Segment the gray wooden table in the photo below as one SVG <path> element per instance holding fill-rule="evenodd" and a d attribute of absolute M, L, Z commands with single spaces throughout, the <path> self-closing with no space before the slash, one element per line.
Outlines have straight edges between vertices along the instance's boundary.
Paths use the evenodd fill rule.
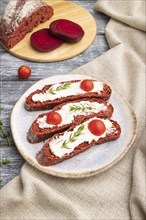
<path fill-rule="evenodd" d="M 68 60 L 55 63 L 35 63 L 23 60 L 15 57 L 10 54 L 0 47 L 0 74 L 1 88 L 0 86 L 1 94 L 1 100 L 2 106 L 1 119 L 3 123 L 5 128 L 10 134 L 10 138 L 11 146 L 9 146 L 4 138 L 0 137 L 0 155 L 1 159 L 7 159 L 11 160 L 11 163 L 6 165 L 0 166 L 0 179 L 2 179 L 1 187 L 3 186 L 20 173 L 21 168 L 25 161 L 24 160 L 19 153 L 16 147 L 11 134 L 10 123 L 10 117 L 11 111 L 16 102 L 27 89 L 36 81 L 49 76 L 63 74 L 70 74 L 71 71 L 78 67 L 91 61 L 105 52 L 109 49 L 105 37 L 104 30 L 109 18 L 103 14 L 102 14 L 93 10 L 96 0 L 83 0 L 75 1 L 71 0 L 75 3 L 80 5 L 88 10 L 92 14 L 95 19 L 98 28 L 98 32 L 94 42 L 86 51 L 79 55 L 73 58 Z M 32 70 L 32 74 L 30 78 L 26 80 L 22 80 L 18 78 L 17 73 L 18 68 L 22 65 L 28 65 Z M 9 0 L 0 0 L 0 13 L 2 13 L 6 4 Z"/>

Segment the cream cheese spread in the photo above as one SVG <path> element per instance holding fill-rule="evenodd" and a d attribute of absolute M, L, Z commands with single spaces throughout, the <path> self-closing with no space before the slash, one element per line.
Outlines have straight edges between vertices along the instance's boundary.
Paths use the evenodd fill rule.
<path fill-rule="evenodd" d="M 80 82 L 75 82 L 70 84 L 67 88 L 62 90 L 56 91 L 57 88 L 63 84 L 56 84 L 52 86 L 44 93 L 34 94 L 32 97 L 32 101 L 37 102 L 44 102 L 50 100 L 54 100 L 58 98 L 62 98 L 67 97 L 72 95 L 76 96 L 77 95 L 88 93 L 87 92 L 81 89 L 80 86 L 80 85 L 82 81 L 78 81 Z M 94 87 L 92 91 L 89 92 L 95 92 L 100 94 L 103 89 L 104 84 L 102 82 L 98 81 L 93 81 L 94 85 Z M 53 94 L 49 92 L 51 91 L 55 91 L 55 93 Z"/>
<path fill-rule="evenodd" d="M 89 122 L 97 118 L 95 117 L 95 118 L 90 119 L 80 125 L 76 126 L 73 130 L 74 131 L 65 131 L 63 135 L 52 139 L 49 144 L 49 147 L 52 153 L 57 156 L 61 158 L 66 154 L 68 155 L 69 154 L 74 151 L 75 148 L 82 143 L 86 142 L 91 143 L 93 140 L 98 141 L 100 137 L 104 138 L 106 135 L 107 134 L 112 133 L 116 131 L 116 129 L 113 125 L 111 121 L 107 119 L 102 119 L 98 118 L 100 120 L 104 122 L 106 129 L 106 130 L 102 135 L 98 136 L 93 135 L 89 130 L 88 127 Z M 62 147 L 62 146 L 64 142 L 69 140 L 72 135 L 78 130 L 81 125 L 84 125 L 84 129 L 82 131 L 80 136 L 76 137 L 75 141 L 69 143 L 67 147 L 68 148 Z"/>
<path fill-rule="evenodd" d="M 79 101 L 81 102 L 68 103 L 61 108 L 60 110 L 56 111 L 57 112 L 61 115 L 62 119 L 62 121 L 58 126 L 58 127 L 62 126 L 66 124 L 70 124 L 74 119 L 77 115 L 84 115 L 86 116 L 92 113 L 97 113 L 103 110 L 104 112 L 107 108 L 107 106 L 106 106 L 102 103 L 86 101 Z M 48 124 L 46 121 L 47 117 L 46 115 L 42 117 L 37 119 L 37 122 L 39 126 L 41 129 L 46 128 L 51 128 L 55 126 L 56 125 Z M 107 105 L 109 105 L 108 103 Z"/>

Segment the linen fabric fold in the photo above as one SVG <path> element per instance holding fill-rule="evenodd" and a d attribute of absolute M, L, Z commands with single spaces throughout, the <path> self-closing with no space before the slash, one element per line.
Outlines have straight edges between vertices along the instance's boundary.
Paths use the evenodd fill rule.
<path fill-rule="evenodd" d="M 145 160 L 146 156 L 144 135 L 145 127 L 145 37 L 145 1 L 117 1 L 113 1 L 108 0 L 104 1 L 98 1 L 95 6 L 96 10 L 104 13 L 111 17 L 105 31 L 110 50 L 98 58 L 87 64 L 73 71 L 74 74 L 87 74 L 109 83 L 111 87 L 117 90 L 123 94 L 129 102 L 134 110 L 137 118 L 138 130 L 136 139 L 131 149 L 123 159 L 114 166 L 101 174 L 82 179 L 67 179 L 50 176 L 42 173 L 36 170 L 26 163 L 23 167 L 20 175 L 10 182 L 1 190 L 0 197 L 0 202 L 1 219 L 64 219 L 98 219 L 103 220 L 107 219 L 116 220 L 124 220 L 128 219 L 139 220 L 145 219 L 146 215 L 145 196 Z"/>

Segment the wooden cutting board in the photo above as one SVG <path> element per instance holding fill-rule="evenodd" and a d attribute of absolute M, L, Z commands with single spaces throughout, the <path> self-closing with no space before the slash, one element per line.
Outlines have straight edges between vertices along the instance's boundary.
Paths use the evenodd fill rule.
<path fill-rule="evenodd" d="M 33 29 L 33 31 L 27 34 L 26 37 L 13 48 L 9 50 L 10 53 L 20 58 L 32 61 L 39 62 L 52 62 L 65 60 L 73 57 L 83 52 L 84 51 L 91 45 L 95 38 L 97 29 L 95 21 L 92 15 L 85 9 L 80 6 L 68 1 L 55 1 L 45 0 L 45 2 L 52 6 L 54 10 L 54 14 L 52 18 L 44 23 Z M 34 49 L 30 44 L 30 40 L 29 40 L 32 33 L 43 28 L 47 28 L 52 21 L 61 18 L 68 19 L 73 21 L 81 25 L 85 32 L 85 34 L 81 41 L 78 42 L 73 44 L 65 43 L 58 48 L 50 52 L 40 52 Z"/>

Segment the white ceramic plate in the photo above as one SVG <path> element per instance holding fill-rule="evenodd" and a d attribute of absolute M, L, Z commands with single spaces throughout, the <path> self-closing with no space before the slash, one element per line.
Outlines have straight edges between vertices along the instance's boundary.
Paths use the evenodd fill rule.
<path fill-rule="evenodd" d="M 43 147 L 43 143 L 33 144 L 28 143 L 27 138 L 26 138 L 28 130 L 32 123 L 36 118 L 42 111 L 34 112 L 27 112 L 24 108 L 25 97 L 29 95 L 33 90 L 40 89 L 45 85 L 67 80 L 79 79 L 92 78 L 85 75 L 61 75 L 43 79 L 34 84 L 31 88 L 27 90 L 24 94 L 18 101 L 14 107 L 11 116 L 11 128 L 13 137 L 16 145 L 20 153 L 28 163 L 45 173 L 57 176 L 74 178 L 85 177 L 93 175 L 103 171 L 109 168 L 119 161 L 128 151 L 132 145 L 136 135 L 136 120 L 135 115 L 133 111 L 129 105 L 124 99 L 121 95 L 112 89 L 112 93 L 111 97 L 109 101 L 114 107 L 114 113 L 112 119 L 116 120 L 120 125 L 122 130 L 121 135 L 119 139 L 115 141 L 105 143 L 100 145 L 96 145 L 92 147 L 84 152 L 70 159 L 53 166 L 44 167 L 38 164 L 35 158 L 36 153 Z"/>

